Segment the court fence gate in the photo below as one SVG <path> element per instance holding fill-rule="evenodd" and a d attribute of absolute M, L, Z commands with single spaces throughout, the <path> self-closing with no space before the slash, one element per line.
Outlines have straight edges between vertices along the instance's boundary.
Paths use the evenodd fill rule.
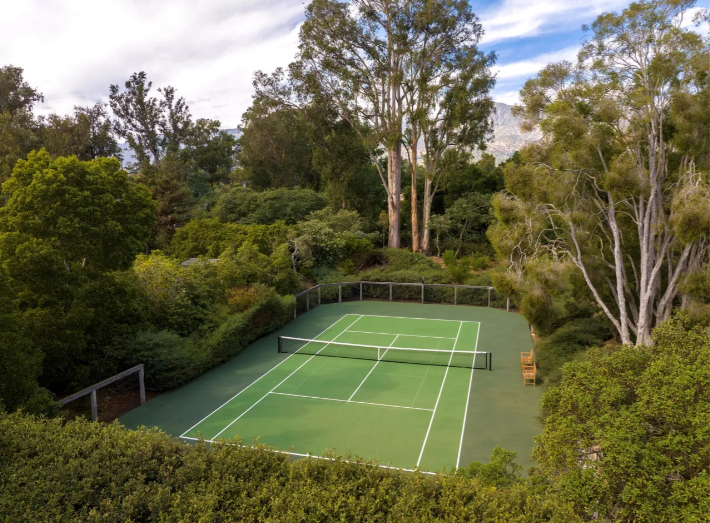
<path fill-rule="evenodd" d="M 481 286 L 450 284 L 415 283 L 362 281 L 327 283 L 317 285 L 295 295 L 294 319 L 301 313 L 308 312 L 313 307 L 326 303 L 341 303 L 345 301 L 370 299 L 384 301 L 399 301 L 461 305 L 483 306 L 504 309 L 510 313 L 512 304 L 510 298 L 503 295 L 491 286 Z"/>

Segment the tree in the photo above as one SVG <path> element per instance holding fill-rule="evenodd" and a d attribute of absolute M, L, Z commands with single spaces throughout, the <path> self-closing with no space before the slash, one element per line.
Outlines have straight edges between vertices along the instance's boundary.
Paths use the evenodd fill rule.
<path fill-rule="evenodd" d="M 0 68 L 0 113 L 6 112 L 12 115 L 22 112 L 32 112 L 35 103 L 44 101 L 43 95 L 31 86 L 24 80 L 22 68 L 10 65 Z"/>
<path fill-rule="evenodd" d="M 272 104 L 257 94 L 253 104 L 243 115 L 241 129 L 243 134 L 239 139 L 239 163 L 245 171 L 246 178 L 256 188 L 300 187 L 318 188 L 318 177 L 312 166 L 313 142 L 313 129 L 301 110 L 290 107 L 281 107 L 273 108 Z"/>
<path fill-rule="evenodd" d="M 98 103 L 91 107 L 75 107 L 73 116 L 64 117 L 54 114 L 39 119 L 39 132 L 42 145 L 52 156 L 68 156 L 75 155 L 81 160 L 86 161 L 101 157 L 114 157 L 121 158 L 120 148 L 113 134 L 112 126 L 108 116 L 105 104 Z"/>
<path fill-rule="evenodd" d="M 190 165 L 193 173 L 203 172 L 207 174 L 210 187 L 214 188 L 216 184 L 227 180 L 235 164 L 236 140 L 229 132 L 219 130 L 220 122 L 216 120 L 199 119 L 190 128 L 185 140 L 184 148 L 180 152 L 181 157 Z"/>
<path fill-rule="evenodd" d="M 136 254 L 144 249 L 154 222 L 155 207 L 146 188 L 131 182 L 117 159 L 104 158 L 83 162 L 74 157 L 53 159 L 45 150 L 28 154 L 28 159 L 18 161 L 11 178 L 1 187 L 8 201 L 0 210 L 0 263 L 10 279 L 12 292 L 22 312 L 22 321 L 26 322 L 28 335 L 35 347 L 41 348 L 45 358 L 43 381 L 64 384 L 80 382 L 87 376 L 79 376 L 71 371 L 86 342 L 84 330 L 91 320 L 91 310 L 77 299 L 87 285 L 106 272 L 125 269 L 131 265 Z"/>
<path fill-rule="evenodd" d="M 542 473 L 553 481 L 555 488 L 576 507 L 577 513 L 585 520 L 610 521 L 703 521 L 710 510 L 707 493 L 710 489 L 710 409 L 707 399 L 710 392 L 710 336 L 704 327 L 689 328 L 681 318 L 675 318 L 658 326 L 652 334 L 656 347 L 645 346 L 590 350 L 587 361 L 567 364 L 563 367 L 561 385 L 546 391 L 542 401 L 543 433 L 536 437 L 537 447 L 533 453 Z"/>
<path fill-rule="evenodd" d="M 323 196 L 310 189 L 303 189 L 299 188 L 291 189 L 282 188 L 258 192 L 238 186 L 233 186 L 230 190 L 222 195 L 215 209 L 215 213 L 222 221 L 245 224 L 271 224 L 282 221 L 290 226 L 306 218 L 311 212 L 319 210 L 325 207 L 326 203 Z"/>
<path fill-rule="evenodd" d="M 9 279 L 3 270 L 0 274 L 0 368 L 3 378 L 0 382 L 0 408 L 12 411 L 20 407 L 37 414 L 39 409 L 32 408 L 34 401 L 42 395 L 43 390 L 39 388 L 37 381 L 42 369 L 42 355 L 23 332 L 23 326 L 17 300 L 13 295 Z"/>
<path fill-rule="evenodd" d="M 32 112 L 35 103 L 43 101 L 43 95 L 33 88 L 24 80 L 22 68 L 10 65 L 0 68 L 0 183 L 9 177 L 18 159 L 24 158 L 38 144 L 37 125 Z"/>
<path fill-rule="evenodd" d="M 495 53 L 484 54 L 476 47 L 483 33 L 482 27 L 467 1 L 439 2 L 433 1 L 417 6 L 411 49 L 406 56 L 404 90 L 409 131 L 405 141 L 410 155 L 411 187 L 411 210 L 413 250 L 429 251 L 429 221 L 433 196 L 437 190 L 443 169 L 441 163 L 442 156 L 453 147 L 460 152 L 477 146 L 483 148 L 491 130 L 490 114 L 494 106 L 489 94 L 495 81 L 489 69 L 495 62 Z M 423 236 L 420 246 L 416 180 L 419 161 L 418 150 L 420 138 L 424 145 L 423 157 L 425 172 L 423 211 Z"/>
<path fill-rule="evenodd" d="M 526 265 L 541 257 L 559 263 L 571 262 L 580 271 L 598 306 L 613 324 L 622 343 L 649 344 L 652 326 L 669 318 L 678 293 L 680 277 L 686 270 L 708 264 L 710 240 L 710 184 L 699 168 L 710 166 L 708 152 L 697 146 L 705 137 L 683 132 L 683 147 L 673 141 L 673 99 L 694 99 L 707 90 L 706 77 L 697 73 L 697 64 L 706 63 L 710 50 L 698 35 L 681 27 L 682 17 L 693 1 L 665 1 L 633 3 L 620 14 L 608 13 L 600 16 L 589 29 L 591 36 L 583 46 L 577 66 L 565 62 L 549 65 L 521 90 L 523 106 L 515 111 L 525 119 L 524 128 L 539 124 L 544 136 L 542 143 L 521 150 L 525 165 L 507 164 L 505 171 L 507 193 L 493 199 L 499 223 L 488 234 L 502 258 L 510 260 L 513 278 L 523 279 Z"/>
<path fill-rule="evenodd" d="M 405 112 L 403 84 L 405 59 L 410 50 L 416 7 L 412 0 L 383 1 L 377 0 L 353 0 L 346 2 L 331 0 L 316 0 L 306 7 L 306 20 L 301 28 L 299 61 L 291 66 L 291 74 L 300 80 L 306 91 L 324 93 L 341 118 L 346 121 L 359 133 L 367 147 L 372 164 L 376 167 L 387 196 L 389 221 L 389 247 L 400 247 L 400 202 L 402 155 L 401 150 Z M 379 147 L 385 148 L 387 158 L 386 172 L 381 164 L 378 151 Z"/>
<path fill-rule="evenodd" d="M 149 162 L 152 156 L 153 163 L 158 166 L 162 157 L 165 152 L 177 153 L 188 134 L 191 122 L 191 117 L 184 98 L 175 99 L 175 89 L 169 86 L 157 89 L 163 99 L 151 96 L 152 82 L 148 81 L 146 73 L 142 71 L 132 75 L 124 84 L 125 89 L 122 93 L 117 83 L 110 86 L 110 105 L 116 118 L 115 127 L 116 133 L 127 140 L 131 148 L 135 153 L 139 163 Z"/>

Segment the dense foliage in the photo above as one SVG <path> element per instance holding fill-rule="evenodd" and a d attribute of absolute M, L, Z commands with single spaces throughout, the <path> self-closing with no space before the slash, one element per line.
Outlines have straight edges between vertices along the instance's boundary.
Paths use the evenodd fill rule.
<path fill-rule="evenodd" d="M 183 445 L 155 430 L 127 431 L 118 424 L 102 425 L 81 421 L 40 421 L 21 414 L 8 415 L 0 413 L 0 510 L 6 522 L 35 521 L 314 521 L 410 521 L 571 522 L 578 521 L 568 504 L 538 488 L 530 489 L 510 467 L 509 455 L 498 453 L 491 465 L 469 467 L 464 474 L 449 476 L 413 475 L 369 465 L 314 459 L 292 461 L 285 455 L 262 450 L 226 445 L 211 447 Z"/>
<path fill-rule="evenodd" d="M 525 84 L 517 112 L 525 129 L 540 128 L 544 137 L 500 164 L 483 150 L 490 137 L 494 55 L 477 49 L 484 30 L 467 1 L 316 0 L 307 5 L 297 60 L 286 70 L 254 74 L 255 94 L 236 137 L 216 120 L 193 119 L 186 102 L 171 85 L 155 88 L 142 70 L 108 89 L 108 104 L 74 108 L 72 115 L 34 115 L 43 95 L 25 81 L 21 67 L 0 67 L 0 519 L 11 521 L 650 521 L 707 521 L 710 510 L 710 334 L 710 131 L 710 43 L 683 22 L 694 0 L 641 0 L 619 13 L 604 13 L 590 26 L 577 63 L 551 63 Z M 316 283 L 358 281 L 419 283 L 495 285 L 492 306 L 505 307 L 507 297 L 534 328 L 539 375 L 546 385 L 534 458 L 539 464 L 524 477 L 513 453 L 497 448 L 488 464 L 474 463 L 443 476 L 408 474 L 342 459 L 293 461 L 263 448 L 184 446 L 157 431 L 30 416 L 56 414 L 55 399 L 138 363 L 145 364 L 148 388 L 163 390 L 182 385 L 288 321 L 299 304 L 292 296 Z M 487 288 L 458 292 L 458 304 L 489 305 Z M 427 301 L 453 302 L 453 290 L 430 286 Z M 137 161 L 122 168 L 119 140 L 126 140 Z M 395 299 L 422 299 L 419 285 L 398 289 Z M 370 286 L 370 296 L 388 300 L 389 286 Z M 323 290 L 323 301 L 337 300 L 336 288 Z M 710 21 L 708 11 L 699 10 L 695 22 Z"/>
<path fill-rule="evenodd" d="M 543 433 L 536 438 L 538 446 L 534 454 L 542 472 L 554 480 L 564 498 L 572 501 L 578 514 L 585 519 L 607 521 L 706 521 L 710 510 L 710 373 L 710 335 L 705 327 L 690 328 L 682 319 L 674 319 L 656 328 L 653 335 L 655 346 L 596 349 L 589 352 L 588 361 L 564 365 L 560 387 L 550 389 L 543 398 L 542 413 L 545 423 Z"/>

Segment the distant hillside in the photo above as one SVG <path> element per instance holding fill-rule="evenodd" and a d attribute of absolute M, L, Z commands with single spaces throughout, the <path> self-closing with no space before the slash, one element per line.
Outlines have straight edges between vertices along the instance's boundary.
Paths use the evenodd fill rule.
<path fill-rule="evenodd" d="M 530 133 L 523 133 L 520 129 L 520 120 L 513 116 L 511 110 L 513 106 L 497 102 L 495 103 L 496 111 L 492 117 L 494 128 L 494 137 L 492 141 L 488 143 L 486 152 L 494 155 L 499 162 L 510 157 L 516 151 L 526 144 L 539 140 L 542 135 L 538 129 Z"/>

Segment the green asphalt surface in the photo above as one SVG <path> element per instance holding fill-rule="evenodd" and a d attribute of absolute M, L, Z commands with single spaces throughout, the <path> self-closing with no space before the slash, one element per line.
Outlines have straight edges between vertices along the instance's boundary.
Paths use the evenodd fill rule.
<path fill-rule="evenodd" d="M 126 427 L 155 426 L 188 442 L 200 438 L 210 441 L 239 437 L 246 444 L 257 442 L 298 456 L 310 454 L 320 457 L 327 451 L 377 460 L 381 464 L 410 469 L 437 471 L 476 461 L 487 462 L 495 445 L 518 452 L 518 463 L 529 466 L 534 435 L 539 431 L 534 419 L 542 390 L 522 385 L 519 354 L 532 346 L 526 321 L 518 315 L 494 309 L 460 306 L 361 301 L 319 306 L 271 334 L 257 340 L 236 357 L 182 387 L 166 392 L 119 419 Z M 452 353 L 415 353 L 417 364 L 386 361 L 394 351 L 407 348 L 464 351 L 491 351 L 493 370 L 427 364 L 426 357 L 438 362 Z M 377 349 L 370 359 L 350 358 L 351 347 L 326 342 L 380 346 L 385 357 L 377 362 Z M 301 342 L 302 352 L 278 353 L 278 335 L 320 340 L 311 344 Z"/>

